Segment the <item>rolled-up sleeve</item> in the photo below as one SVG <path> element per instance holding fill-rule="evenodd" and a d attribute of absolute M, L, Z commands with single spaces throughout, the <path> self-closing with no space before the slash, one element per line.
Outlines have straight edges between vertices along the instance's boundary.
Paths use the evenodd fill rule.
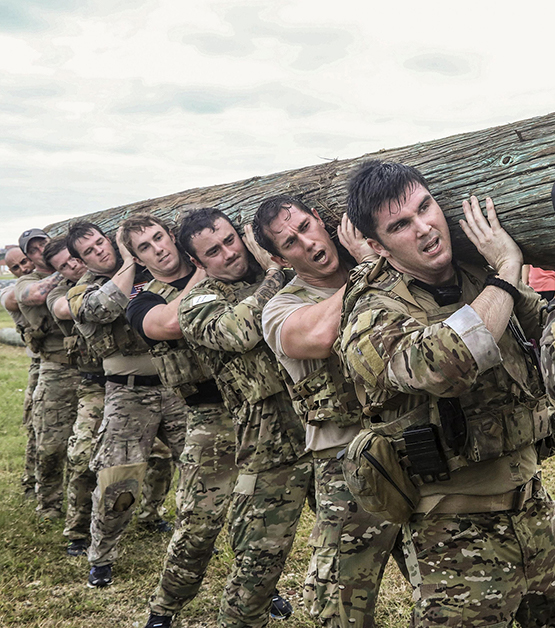
<path fill-rule="evenodd" d="M 499 349 L 493 337 L 476 311 L 470 305 L 466 305 L 453 314 L 444 321 L 444 325 L 450 327 L 463 341 L 475 360 L 478 368 L 478 372 L 481 373 L 499 364 L 502 360 Z"/>

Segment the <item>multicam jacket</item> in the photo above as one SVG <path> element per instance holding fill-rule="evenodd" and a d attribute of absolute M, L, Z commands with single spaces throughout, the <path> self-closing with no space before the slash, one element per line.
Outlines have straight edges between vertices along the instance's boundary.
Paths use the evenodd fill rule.
<path fill-rule="evenodd" d="M 88 347 L 97 358 L 104 358 L 118 352 L 125 356 L 130 355 L 141 355 L 149 352 L 149 347 L 142 337 L 131 327 L 125 316 L 125 312 L 129 299 L 108 277 L 88 271 L 74 287 L 70 289 L 67 296 L 71 312 L 80 333 L 85 337 Z"/>
<path fill-rule="evenodd" d="M 181 301 L 178 316 L 183 335 L 198 352 L 199 356 L 209 366 L 227 407 L 234 418 L 237 444 L 237 463 L 243 473 L 255 473 L 293 462 L 304 454 L 304 429 L 291 404 L 273 354 L 262 339 L 261 318 L 263 306 L 274 295 L 284 282 L 284 272 L 276 271 L 263 276 L 259 273 L 254 282 L 238 281 L 230 284 L 213 278 L 207 278 L 194 287 Z"/>
<path fill-rule="evenodd" d="M 437 428 L 441 445 L 451 471 L 476 462 L 498 458 L 546 438 L 552 432 L 553 408 L 547 406 L 540 376 L 532 356 L 524 347 L 525 338 L 538 339 L 541 333 L 541 301 L 538 295 L 522 284 L 510 325 L 497 344 L 474 310 L 464 303 L 471 303 L 482 290 L 487 270 L 460 264 L 462 283 L 462 301 L 440 308 L 429 293 L 412 283 L 412 278 L 397 271 L 385 262 L 374 269 L 362 265 L 353 270 L 345 295 L 342 323 L 341 351 L 350 374 L 361 392 L 367 414 L 372 417 L 372 429 L 393 439 L 400 448 L 405 429 L 432 424 Z M 440 411 L 444 399 L 458 399 L 460 413 L 444 419 L 447 413 Z"/>
<path fill-rule="evenodd" d="M 551 301 L 549 305 L 546 323 L 540 342 L 541 352 L 541 367 L 545 382 L 547 392 L 552 401 L 555 402 L 555 306 L 555 301 Z"/>
<path fill-rule="evenodd" d="M 53 318 L 64 335 L 64 347 L 68 355 L 75 358 L 76 365 L 80 372 L 98 374 L 102 374 L 102 366 L 98 360 L 91 356 L 83 336 L 78 331 L 73 320 L 62 320 L 57 318 L 53 312 L 54 303 L 59 299 L 67 295 L 68 291 L 76 284 L 68 279 L 64 279 L 47 295 L 47 306 Z"/>

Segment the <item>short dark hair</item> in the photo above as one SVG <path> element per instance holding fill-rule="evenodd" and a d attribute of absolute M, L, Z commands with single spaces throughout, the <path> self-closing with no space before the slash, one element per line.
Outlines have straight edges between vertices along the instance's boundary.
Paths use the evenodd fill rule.
<path fill-rule="evenodd" d="M 408 194 L 416 185 L 420 184 L 429 191 L 428 183 L 422 174 L 414 167 L 395 162 L 385 162 L 378 160 L 372 160 L 363 164 L 350 180 L 348 184 L 347 214 L 353 225 L 361 231 L 364 236 L 378 240 L 376 232 L 376 214 L 384 208 L 385 204 L 403 202 Z"/>
<path fill-rule="evenodd" d="M 172 228 L 169 223 L 158 217 L 152 214 L 146 213 L 139 213 L 131 216 L 124 221 L 121 226 L 121 240 L 124 245 L 132 254 L 136 256 L 136 253 L 133 249 L 131 242 L 131 237 L 132 233 L 141 233 L 148 227 L 158 225 L 164 229 L 168 234 L 172 233 Z"/>
<path fill-rule="evenodd" d="M 45 246 L 42 254 L 45 265 L 50 269 L 54 271 L 55 269 L 51 263 L 51 259 L 56 255 L 63 250 L 67 248 L 67 236 L 58 236 L 49 240 Z"/>
<path fill-rule="evenodd" d="M 228 216 L 222 211 L 216 208 L 210 207 L 208 208 L 203 208 L 190 211 L 183 216 L 178 231 L 178 242 L 180 246 L 189 256 L 198 260 L 196 252 L 192 244 L 192 237 L 205 229 L 211 229 L 213 232 L 215 223 L 220 218 L 225 220 L 235 228 L 235 226 Z"/>
<path fill-rule="evenodd" d="M 82 259 L 75 247 L 76 241 L 86 236 L 92 235 L 95 230 L 102 236 L 107 237 L 101 228 L 96 224 L 83 220 L 79 220 L 70 224 L 67 236 L 67 248 L 73 258 Z"/>
<path fill-rule="evenodd" d="M 272 255 L 281 256 L 275 245 L 273 238 L 268 235 L 267 229 L 272 221 L 276 218 L 282 209 L 289 211 L 291 207 L 295 207 L 303 212 L 312 215 L 310 208 L 299 199 L 288 195 L 283 194 L 271 197 L 263 201 L 256 213 L 253 220 L 252 226 L 255 239 L 258 244 Z"/>

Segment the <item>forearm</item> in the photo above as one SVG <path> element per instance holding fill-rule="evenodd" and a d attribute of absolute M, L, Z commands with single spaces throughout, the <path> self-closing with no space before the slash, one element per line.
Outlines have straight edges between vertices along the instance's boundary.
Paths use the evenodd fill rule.
<path fill-rule="evenodd" d="M 68 302 L 65 296 L 56 300 L 52 308 L 52 312 L 57 319 L 64 320 L 72 320 L 72 317 Z"/>
<path fill-rule="evenodd" d="M 363 383 L 384 391 L 394 391 L 412 394 L 424 392 L 440 397 L 455 397 L 465 392 L 473 385 L 480 374 L 500 362 L 501 358 L 498 348 L 491 334 L 473 308 L 466 306 L 441 322 L 426 327 L 401 312 L 365 309 L 352 324 L 347 326 L 342 342 L 342 348 L 347 358 L 353 376 Z"/>
<path fill-rule="evenodd" d="M 540 341 L 541 355 L 541 367 L 547 391 L 552 400 L 555 400 L 555 314 L 555 310 L 548 315 L 546 325 Z"/>
<path fill-rule="evenodd" d="M 3 294 L 2 299 L 2 304 L 8 312 L 19 312 L 19 307 L 17 301 L 15 297 L 15 291 L 13 287 L 8 290 Z"/>
<path fill-rule="evenodd" d="M 25 287 L 20 296 L 19 301 L 21 304 L 29 306 L 37 306 L 45 303 L 48 295 L 52 289 L 58 285 L 62 278 L 62 277 L 57 271 L 51 275 L 39 281 L 33 283 Z"/>
<path fill-rule="evenodd" d="M 500 288 L 493 286 L 487 286 L 470 305 L 481 318 L 485 326 L 492 335 L 495 341 L 499 341 L 505 330 L 513 310 L 514 302 L 512 296 Z"/>
<path fill-rule="evenodd" d="M 165 340 L 178 339 L 182 337 L 182 333 L 179 324 L 177 312 L 183 295 L 175 299 L 167 305 L 159 304 L 150 309 L 143 320 L 143 331 L 146 336 L 153 340 Z"/>
<path fill-rule="evenodd" d="M 289 357 L 295 359 L 323 359 L 329 357 L 334 343 L 338 336 L 342 304 L 345 287 L 341 287 L 332 297 L 318 303 L 300 308 L 291 314 L 285 321 L 282 326 L 280 338 L 283 352 Z"/>
<path fill-rule="evenodd" d="M 117 319 L 120 315 L 124 314 L 129 300 L 111 280 L 102 286 L 94 285 L 77 285 L 68 292 L 68 299 L 71 313 L 74 320 L 82 324 L 92 323 L 97 324 L 105 324 L 110 323 Z"/>
<path fill-rule="evenodd" d="M 194 345 L 201 345 L 215 350 L 239 353 L 244 353 L 254 348 L 262 339 L 261 319 L 263 307 L 282 286 L 285 279 L 284 273 L 278 270 L 268 272 L 264 280 L 254 293 L 239 303 L 233 306 L 207 291 L 197 295 L 194 290 L 185 300 L 179 310 L 179 323 L 184 337 Z"/>
<path fill-rule="evenodd" d="M 128 299 L 132 291 L 134 283 L 136 269 L 136 265 L 133 259 L 124 259 L 122 266 L 111 279 L 112 282 Z"/>

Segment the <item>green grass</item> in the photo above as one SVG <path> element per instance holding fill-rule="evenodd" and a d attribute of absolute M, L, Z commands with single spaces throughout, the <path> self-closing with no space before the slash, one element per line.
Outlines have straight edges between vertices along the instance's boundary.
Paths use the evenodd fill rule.
<path fill-rule="evenodd" d="M 89 565 L 84 557 L 70 558 L 65 553 L 66 541 L 62 534 L 63 522 L 40 523 L 34 514 L 34 503 L 24 500 L 20 486 L 25 442 L 25 431 L 21 424 L 23 397 L 27 375 L 28 360 L 23 349 L 0 344 L 0 489 L 0 618 L 0 627 L 63 628 L 104 628 L 108 626 L 142 628 L 148 615 L 148 598 L 156 586 L 169 536 L 156 537 L 138 530 L 133 523 L 122 540 L 119 558 L 114 569 L 114 584 L 105 590 L 90 590 L 85 585 Z M 175 627 L 214 628 L 221 592 L 233 558 L 231 551 L 222 533 L 218 543 L 220 551 L 210 564 L 207 577 L 199 595 L 174 622 Z M 295 613 L 287 623 L 271 622 L 274 627 L 307 628 L 314 625 L 302 607 L 302 588 L 310 552 L 307 541 L 313 522 L 313 514 L 305 509 L 296 540 L 279 585 L 281 593 L 293 602 Z M 411 605 L 410 588 L 399 573 L 395 564 L 390 561 L 381 589 L 376 621 L 380 628 L 403 628 L 408 625 Z M 551 493 L 555 493 L 554 462 L 552 458 L 544 466 L 544 481 Z M 170 517 L 174 515 L 175 503 L 172 495 L 166 502 Z M 4 313 L 0 313 L 0 325 L 7 322 Z"/>
<path fill-rule="evenodd" d="M 13 320 L 9 314 L 4 308 L 0 306 L 0 328 L 10 327 L 14 327 L 14 325 Z M 1 364 L 0 367 L 1 369 Z"/>
<path fill-rule="evenodd" d="M 65 553 L 66 541 L 62 534 L 63 522 L 40 523 L 34 514 L 34 504 L 23 498 L 20 484 L 25 444 L 25 431 L 21 424 L 23 398 L 29 361 L 23 349 L 0 344 L 0 514 L 0 627 L 67 628 L 143 627 L 148 615 L 148 599 L 157 583 L 169 536 L 154 537 L 139 530 L 132 524 L 120 544 L 120 556 L 114 568 L 114 584 L 104 590 L 91 590 L 85 586 L 88 570 L 86 557 L 70 558 Z M 207 577 L 199 595 L 182 613 L 174 623 L 175 627 L 208 628 L 214 627 L 220 596 L 233 556 L 223 533 L 218 541 L 219 553 L 211 562 Z M 287 623 L 272 621 L 272 625 L 290 628 L 306 628 L 314 625 L 302 607 L 302 587 L 310 554 L 307 542 L 313 522 L 313 514 L 307 509 L 301 521 L 297 537 L 279 585 L 280 592 L 293 602 L 295 613 Z M 410 591 L 394 564 L 389 565 L 383 584 L 379 604 L 377 624 L 381 628 L 403 628 L 407 625 L 410 608 Z M 0 326 L 11 324 L 8 314 L 0 310 Z M 174 514 L 175 503 L 172 495 L 166 503 L 170 516 Z"/>

